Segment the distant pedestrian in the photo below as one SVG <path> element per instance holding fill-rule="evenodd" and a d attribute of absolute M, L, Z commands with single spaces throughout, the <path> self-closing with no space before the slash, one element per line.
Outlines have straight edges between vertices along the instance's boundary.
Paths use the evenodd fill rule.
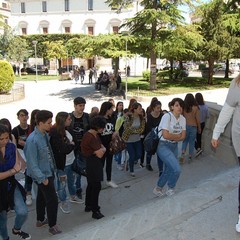
<path fill-rule="evenodd" d="M 239 75 L 234 79 L 232 80 L 230 86 L 226 100 L 222 109 L 219 115 L 217 122 L 213 131 L 212 141 L 211 142 L 213 147 L 216 148 L 218 147 L 220 134 L 223 133 L 226 126 L 233 116 L 232 129 L 232 139 L 234 148 L 240 164 L 240 106 L 240 75 Z M 239 216 L 238 221 L 236 225 L 236 231 L 240 233 L 240 182 L 239 180 L 238 203 L 239 201 L 238 212 Z"/>
<path fill-rule="evenodd" d="M 89 71 L 89 84 L 92 84 L 92 79 L 94 72 L 92 68 L 90 68 Z"/>
<path fill-rule="evenodd" d="M 83 85 L 85 74 L 85 70 L 83 66 L 81 66 L 79 70 L 80 78 L 81 78 L 81 82 Z"/>
<path fill-rule="evenodd" d="M 79 71 L 79 67 L 78 69 L 77 65 L 73 71 L 73 75 L 76 85 L 79 79 L 79 73 L 80 75 Z"/>

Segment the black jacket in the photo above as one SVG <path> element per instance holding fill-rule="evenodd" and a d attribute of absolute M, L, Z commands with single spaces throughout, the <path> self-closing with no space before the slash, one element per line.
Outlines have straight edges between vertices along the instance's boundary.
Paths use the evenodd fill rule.
<path fill-rule="evenodd" d="M 50 137 L 50 142 L 54 156 L 56 164 L 57 169 L 64 170 L 66 162 L 66 155 L 73 151 L 75 147 L 75 145 L 71 144 L 67 137 L 65 135 L 62 141 L 62 137 L 57 133 L 56 128 L 53 127 L 50 131 L 49 133 Z"/>

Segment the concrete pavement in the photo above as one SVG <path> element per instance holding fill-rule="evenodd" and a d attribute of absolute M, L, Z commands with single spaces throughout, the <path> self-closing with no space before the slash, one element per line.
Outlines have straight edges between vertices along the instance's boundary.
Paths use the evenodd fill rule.
<path fill-rule="evenodd" d="M 84 213 L 84 205 L 71 204 L 72 211 L 69 215 L 63 214 L 59 209 L 58 222 L 63 231 L 61 235 L 49 237 L 48 228 L 37 229 L 35 225 L 36 217 L 34 203 L 29 209 L 29 218 L 23 229 L 29 232 L 34 240 L 47 239 L 106 239 L 135 239 L 139 240 L 144 239 L 154 240 L 160 239 L 167 240 L 172 239 L 189 240 L 218 239 L 216 240 L 240 239 L 234 228 L 237 217 L 237 190 L 239 178 L 239 169 L 233 161 L 221 161 L 217 159 L 215 153 L 208 151 L 191 163 L 183 165 L 182 174 L 176 188 L 176 194 L 171 197 L 157 198 L 152 192 L 158 178 L 156 158 L 152 158 L 153 173 L 141 168 L 137 165 L 135 170 L 136 178 L 130 177 L 128 172 L 120 171 L 116 168 L 116 162 L 113 163 L 113 180 L 119 184 L 119 188 L 115 189 L 107 188 L 103 182 L 103 189 L 100 194 L 100 205 L 105 218 L 98 220 L 93 220 L 90 213 Z M 1 105 L 0 118 L 5 117 L 9 118 L 14 126 L 19 123 L 15 120 L 17 111 L 21 108 L 25 108 L 31 111 L 35 108 L 52 110 L 55 114 L 60 111 L 71 111 L 73 107 L 73 97 L 82 96 L 87 99 L 86 111 L 90 111 L 91 106 L 100 106 L 103 101 L 109 99 L 94 90 L 93 86 L 85 85 L 76 85 L 71 81 L 61 82 L 53 80 L 45 82 L 25 82 L 26 98 L 18 102 Z M 221 89 L 212 91 L 203 91 L 205 100 L 223 104 L 228 89 Z M 175 96 L 184 98 L 185 94 L 180 95 L 160 97 L 163 107 L 167 109 L 167 103 Z M 14 213 L 9 213 L 9 229 L 11 229 L 14 219 Z M 86 189 L 86 179 L 83 177 L 83 189 Z M 150 102 L 143 102 L 144 107 L 148 106 Z M 11 240 L 16 238 L 10 234 Z M 124 101 L 126 107 L 129 102 Z M 115 97 L 115 101 L 121 100 Z"/>

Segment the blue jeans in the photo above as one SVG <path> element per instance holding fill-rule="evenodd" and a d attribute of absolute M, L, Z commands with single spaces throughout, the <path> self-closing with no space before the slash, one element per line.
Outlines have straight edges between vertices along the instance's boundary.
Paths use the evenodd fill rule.
<path fill-rule="evenodd" d="M 173 143 L 165 141 L 160 141 L 158 145 L 157 152 L 157 154 L 163 162 L 164 164 L 164 168 L 163 172 L 158 181 L 157 185 L 161 188 L 163 188 L 167 182 L 169 188 L 174 188 L 180 175 L 181 171 L 181 170 L 177 156 L 178 152 L 178 143 Z"/>
<path fill-rule="evenodd" d="M 14 208 L 16 216 L 15 218 L 14 229 L 19 230 L 20 230 L 23 225 L 27 219 L 28 214 L 28 210 L 21 193 L 17 186 L 14 192 Z M 7 239 L 8 239 L 7 222 L 7 213 L 6 211 L 2 211 L 0 214 L 0 235 L 4 240 Z"/>
<path fill-rule="evenodd" d="M 191 156 L 193 155 L 195 142 L 197 131 L 197 127 L 195 126 L 191 126 L 187 125 L 186 128 L 186 137 L 183 142 L 182 145 L 182 153 L 185 153 L 186 151 L 187 146 L 189 143 L 189 155 Z"/>
<path fill-rule="evenodd" d="M 74 172 L 72 171 L 71 166 L 72 165 L 67 165 L 69 166 L 65 166 L 64 171 L 60 170 L 58 170 L 57 176 L 58 174 L 57 183 L 57 190 L 58 196 L 61 201 L 66 201 L 67 198 L 66 185 L 68 186 L 68 190 L 70 195 L 72 196 L 76 195 L 76 189 L 75 182 L 76 176 Z M 66 176 L 66 179 L 62 181 L 61 178 L 61 177 Z"/>
<path fill-rule="evenodd" d="M 129 164 L 130 172 L 133 173 L 134 171 L 134 162 L 141 158 L 142 153 L 142 149 L 141 142 L 140 140 L 136 142 L 127 142 L 127 149 L 129 156 Z"/>
<path fill-rule="evenodd" d="M 122 152 L 120 152 L 116 154 L 115 153 L 114 158 L 118 165 L 121 165 Z"/>

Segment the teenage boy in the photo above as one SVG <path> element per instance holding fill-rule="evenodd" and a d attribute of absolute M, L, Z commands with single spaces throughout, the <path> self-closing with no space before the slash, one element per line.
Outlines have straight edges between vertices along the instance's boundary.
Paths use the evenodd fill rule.
<path fill-rule="evenodd" d="M 23 153 L 23 149 L 25 145 L 26 140 L 29 132 L 29 126 L 27 122 L 28 122 L 29 116 L 28 111 L 25 109 L 20 109 L 17 113 L 17 117 L 20 123 L 19 125 L 12 129 L 12 133 L 14 136 L 16 140 L 18 150 L 20 154 L 23 158 L 25 161 L 25 157 Z M 26 173 L 25 175 L 25 189 L 27 193 L 26 199 L 26 203 L 28 206 L 32 205 L 32 196 L 31 192 L 32 186 L 32 180 Z"/>
<path fill-rule="evenodd" d="M 74 99 L 74 110 L 70 115 L 72 119 L 71 125 L 70 125 L 69 129 L 68 129 L 72 136 L 76 147 L 74 151 L 75 155 L 76 158 L 80 159 L 82 158 L 81 149 L 81 143 L 84 133 L 88 131 L 89 129 L 89 114 L 84 112 L 86 101 L 83 97 L 78 97 Z M 76 193 L 80 201 L 77 201 L 77 203 L 84 203 L 82 196 L 81 179 L 81 175 L 77 175 L 76 183 L 76 187 L 77 191 Z"/>
<path fill-rule="evenodd" d="M 61 231 L 56 224 L 57 220 L 58 200 L 56 192 L 54 185 L 54 173 L 56 166 L 49 140 L 48 132 L 52 125 L 52 119 L 53 115 L 52 112 L 46 110 L 42 110 L 37 113 L 36 118 L 36 126 L 33 132 L 28 137 L 24 148 L 24 152 L 26 157 L 27 163 L 28 175 L 31 176 L 36 183 L 38 187 L 36 203 L 37 221 L 36 226 L 41 227 L 48 224 L 49 226 L 49 234 L 55 235 L 61 233 Z M 45 209 L 47 213 L 47 220 L 45 217 Z"/>

